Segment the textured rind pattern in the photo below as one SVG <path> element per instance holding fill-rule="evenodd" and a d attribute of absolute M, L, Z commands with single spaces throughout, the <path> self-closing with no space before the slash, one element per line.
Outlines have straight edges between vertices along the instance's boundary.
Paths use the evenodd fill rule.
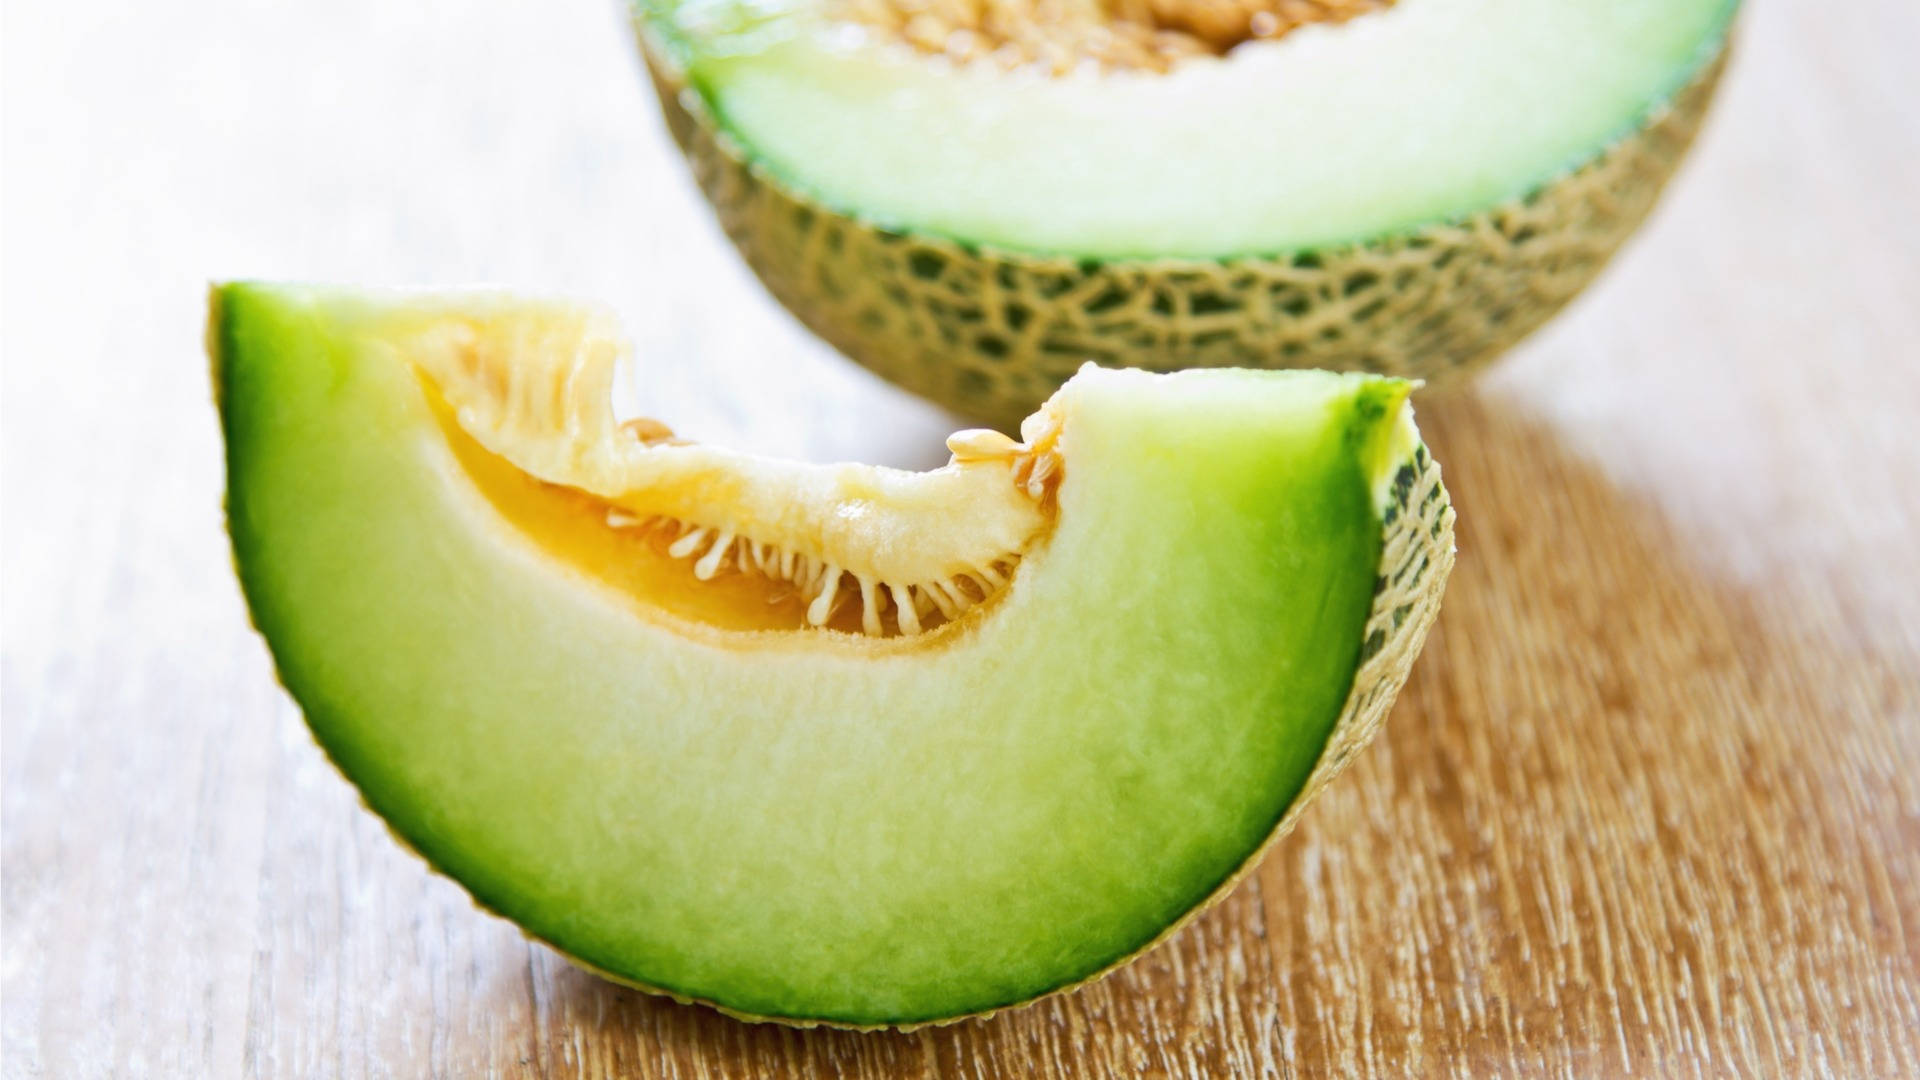
<path fill-rule="evenodd" d="M 1539 326 L 1583 289 L 1648 214 L 1698 131 L 1725 65 L 1725 47 L 1637 129 L 1582 166 L 1527 197 L 1487 211 L 1363 243 L 1274 256 L 1224 259 L 1088 260 L 974 248 L 940 237 L 881 229 L 819 205 L 761 169 L 721 128 L 641 25 L 637 33 L 668 123 L 726 232 L 770 291 L 810 329 L 856 361 L 897 384 L 971 417 L 1010 430 L 1086 361 L 1159 370 L 1217 366 L 1357 369 L 1442 383 L 1468 375 Z"/>
<path fill-rule="evenodd" d="M 1422 649 L 1439 608 L 1454 561 L 1454 512 L 1437 464 L 1424 444 L 1416 444 L 1410 455 L 1398 465 L 1382 515 L 1382 551 L 1359 664 L 1347 698 L 1308 779 L 1265 840 L 1206 897 L 1148 943 L 1088 977 L 1027 1000 L 976 1013 L 907 1024 L 855 1025 L 820 1019 L 751 1014 L 638 981 L 598 967 L 540 938 L 575 965 L 610 981 L 685 1004 L 705 1004 L 739 1020 L 807 1028 L 825 1027 L 867 1031 L 895 1029 L 905 1031 L 989 1017 L 1004 1011 L 1023 1008 L 1098 981 L 1161 944 L 1222 899 L 1257 869 L 1267 852 L 1293 830 L 1305 808 L 1353 759 L 1378 732 Z"/>

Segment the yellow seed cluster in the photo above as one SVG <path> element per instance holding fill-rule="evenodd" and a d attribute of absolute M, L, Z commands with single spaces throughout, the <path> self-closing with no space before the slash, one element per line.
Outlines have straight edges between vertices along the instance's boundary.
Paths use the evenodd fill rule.
<path fill-rule="evenodd" d="M 732 528 L 705 526 L 660 515 L 641 516 L 615 507 L 606 513 L 607 526 L 659 537 L 669 558 L 691 560 L 695 579 L 705 582 L 726 571 L 755 572 L 766 578 L 794 586 L 806 601 L 806 624 L 811 627 L 827 626 L 850 598 L 860 603 L 860 631 L 870 636 L 915 635 L 948 623 L 1006 590 L 1024 553 L 1014 550 L 956 570 L 944 577 L 909 583 L 883 581 L 859 568 L 834 565 L 806 553 L 740 534 Z M 1057 475 L 1057 459 L 1051 455 L 1033 470 L 1043 478 Z"/>
<path fill-rule="evenodd" d="M 1297 27 L 1317 23 L 1336 23 L 1390 6 L 1395 0 L 837 0 L 835 14 L 839 19 L 869 27 L 927 53 L 942 55 L 960 63 L 985 62 L 1007 69 L 1035 66 L 1060 75 L 1086 63 L 1109 69 L 1164 71 L 1184 58 L 1220 54 L 1248 40 L 1279 38 Z"/>

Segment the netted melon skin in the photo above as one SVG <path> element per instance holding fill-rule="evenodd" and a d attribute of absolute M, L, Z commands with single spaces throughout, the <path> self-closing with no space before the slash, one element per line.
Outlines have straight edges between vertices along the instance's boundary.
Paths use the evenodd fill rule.
<path fill-rule="evenodd" d="M 670 128 L 725 231 L 772 294 L 816 334 L 875 373 L 972 418 L 1010 430 L 1086 362 L 1161 370 L 1215 366 L 1359 369 L 1444 383 L 1473 372 L 1543 323 L 1584 288 L 1650 211 L 1696 134 L 1724 69 L 1724 49 L 1639 128 L 1591 161 L 1527 198 L 1453 222 L 1427 226 L 1376 241 L 1277 256 L 1226 259 L 1087 260 L 973 248 L 941 237 L 884 230 L 814 203 L 756 165 L 712 119 L 698 94 L 684 87 L 643 26 L 638 35 Z"/>

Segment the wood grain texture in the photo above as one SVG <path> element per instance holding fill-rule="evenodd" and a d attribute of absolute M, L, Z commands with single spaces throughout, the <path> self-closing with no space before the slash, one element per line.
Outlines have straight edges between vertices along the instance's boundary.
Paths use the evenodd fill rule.
<path fill-rule="evenodd" d="M 4 343 L 0 696 L 0 1066 L 7 1077 L 180 1076 L 1920 1076 L 1920 496 L 1914 414 L 1920 403 L 1920 80 L 1908 55 L 1920 15 L 1902 0 L 1820 5 L 1754 0 L 1717 113 L 1666 203 L 1594 291 L 1470 391 L 1420 403 L 1459 512 L 1459 564 L 1439 626 L 1386 730 L 1240 890 L 1169 943 L 1108 980 L 1027 1011 L 903 1036 L 756 1027 L 607 985 L 531 945 L 399 849 L 314 748 L 246 624 L 220 535 L 218 440 L 197 342 L 204 280 L 237 274 L 431 282 L 490 279 L 606 298 L 624 311 L 647 361 L 633 393 L 693 436 L 806 455 L 928 465 L 950 420 L 828 354 L 763 297 L 720 237 L 658 125 L 614 4 L 421 3 L 62 5 L 7 0 L 4 48 Z"/>

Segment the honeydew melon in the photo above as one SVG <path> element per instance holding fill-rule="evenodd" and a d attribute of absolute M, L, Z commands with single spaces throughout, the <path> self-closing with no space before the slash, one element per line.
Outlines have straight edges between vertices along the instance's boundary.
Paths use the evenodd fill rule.
<path fill-rule="evenodd" d="M 386 294 L 236 283 L 215 289 L 208 339 L 225 439 L 231 545 L 252 616 L 319 743 L 397 835 L 491 910 L 608 977 L 756 1018 L 869 1027 L 939 1021 L 1014 1005 L 1093 977 L 1143 950 L 1233 883 L 1378 726 L 1431 625 L 1452 559 L 1452 511 L 1414 425 L 1405 381 L 1370 376 L 1223 370 L 1166 375 L 1087 368 L 1013 438 L 982 430 L 955 435 L 952 463 L 931 473 L 774 461 L 681 441 L 655 421 L 615 422 L 607 388 L 626 353 L 609 318 L 586 306 L 484 293 Z"/>
<path fill-rule="evenodd" d="M 996 424 L 1017 421 L 1086 360 L 1167 370 L 1191 366 L 1338 367 L 1444 380 L 1491 358 L 1577 294 L 1645 215 L 1694 134 L 1717 79 L 1736 0 L 1237 0 L 634 0 L 640 39 L 669 120 L 722 224 L 775 295 L 832 344 L 896 382 Z"/>

